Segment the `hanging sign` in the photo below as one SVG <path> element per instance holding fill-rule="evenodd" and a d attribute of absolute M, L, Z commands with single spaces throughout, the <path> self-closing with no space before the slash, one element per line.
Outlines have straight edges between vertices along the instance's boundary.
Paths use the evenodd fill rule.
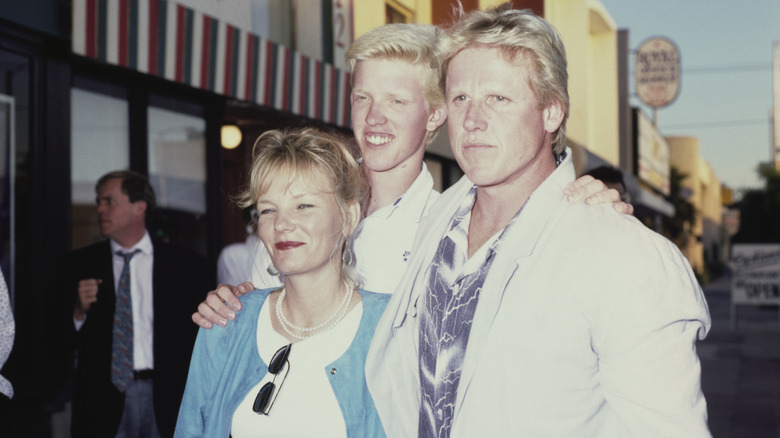
<path fill-rule="evenodd" d="M 644 41 L 640 46 L 636 53 L 635 77 L 636 81 L 636 90 L 640 99 L 648 105 L 655 108 L 667 106 L 675 100 L 679 93 L 680 85 L 680 55 L 676 45 L 669 39 L 662 37 L 655 37 Z"/>

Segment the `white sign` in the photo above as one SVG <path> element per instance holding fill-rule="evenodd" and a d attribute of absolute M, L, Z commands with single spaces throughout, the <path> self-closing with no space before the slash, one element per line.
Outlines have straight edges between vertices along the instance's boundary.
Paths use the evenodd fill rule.
<path fill-rule="evenodd" d="M 732 304 L 753 304 L 757 305 L 770 304 L 780 305 L 780 244 L 734 244 L 732 250 L 732 261 L 734 268 L 734 273 L 732 279 Z"/>
<path fill-rule="evenodd" d="M 333 64 L 338 68 L 348 70 L 345 60 L 345 55 L 353 40 L 353 9 L 352 0 L 334 0 L 332 5 L 333 33 Z"/>
<path fill-rule="evenodd" d="M 637 139 L 638 167 L 638 173 L 639 179 L 666 195 L 670 195 L 670 149 L 668 143 L 658 130 L 640 109 L 636 109 L 638 130 Z"/>
<path fill-rule="evenodd" d="M 635 77 L 637 93 L 640 99 L 650 106 L 656 108 L 668 105 L 674 101 L 679 93 L 680 83 L 680 56 L 677 47 L 671 40 L 661 37 L 657 37 L 649 39 L 642 43 L 636 53 Z"/>

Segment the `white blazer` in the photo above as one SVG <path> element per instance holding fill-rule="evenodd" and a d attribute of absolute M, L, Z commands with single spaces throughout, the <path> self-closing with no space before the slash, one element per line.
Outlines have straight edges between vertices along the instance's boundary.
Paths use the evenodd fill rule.
<path fill-rule="evenodd" d="M 711 324 L 704 296 L 686 259 L 672 243 L 644 226 L 632 216 L 618 214 L 610 205 L 594 206 L 567 202 L 562 188 L 575 178 L 569 150 L 566 159 L 530 197 L 518 219 L 506 231 L 480 295 L 465 357 L 457 397 L 451 437 L 504 436 L 563 437 L 708 437 L 706 405 L 700 386 L 700 365 L 695 349 L 695 340 L 704 338 Z M 409 267 L 377 327 L 365 368 L 369 387 L 389 437 L 411 437 L 417 434 L 420 400 L 417 309 L 422 309 L 429 265 L 455 211 L 473 185 L 465 176 L 435 203 L 427 220 L 421 225 Z"/>

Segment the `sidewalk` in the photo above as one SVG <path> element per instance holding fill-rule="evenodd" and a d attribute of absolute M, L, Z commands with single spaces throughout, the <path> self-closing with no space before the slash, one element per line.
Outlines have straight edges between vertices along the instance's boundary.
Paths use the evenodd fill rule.
<path fill-rule="evenodd" d="M 780 438 L 780 319 L 777 306 L 739 306 L 738 330 L 731 331 L 730 278 L 722 277 L 703 287 L 713 321 L 712 330 L 705 340 L 698 343 L 697 348 L 702 364 L 702 388 L 707 400 L 710 430 L 715 438 Z"/>

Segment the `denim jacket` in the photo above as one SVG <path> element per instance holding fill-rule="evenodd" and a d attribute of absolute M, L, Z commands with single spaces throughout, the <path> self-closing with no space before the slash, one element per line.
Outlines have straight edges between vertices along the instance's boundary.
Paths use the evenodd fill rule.
<path fill-rule="evenodd" d="M 259 360 L 256 349 L 257 323 L 260 311 L 272 288 L 246 294 L 241 297 L 242 309 L 239 316 L 226 327 L 215 327 L 208 330 L 200 329 L 193 352 L 186 386 L 175 431 L 175 437 L 229 437 L 233 414 L 245 396 L 267 373 L 268 365 Z M 361 291 L 363 312 L 356 335 L 346 352 L 335 361 L 327 365 L 326 369 L 336 368 L 339 372 L 327 374 L 345 420 L 348 437 L 386 437 L 366 384 L 365 375 L 365 359 L 376 325 L 386 306 L 390 295 Z"/>

